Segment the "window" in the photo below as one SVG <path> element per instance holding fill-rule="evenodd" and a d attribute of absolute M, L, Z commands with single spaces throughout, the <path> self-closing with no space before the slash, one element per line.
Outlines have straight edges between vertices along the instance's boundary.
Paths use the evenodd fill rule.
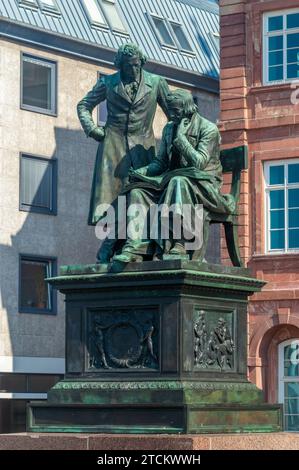
<path fill-rule="evenodd" d="M 51 11 L 57 12 L 58 10 L 57 4 L 55 0 L 39 0 L 39 3 L 42 10 L 47 10 L 53 12 Z"/>
<path fill-rule="evenodd" d="M 176 21 L 170 20 L 154 15 L 149 15 L 149 18 L 155 32 L 161 45 L 171 47 L 182 51 L 193 52 L 189 42 L 183 28 L 181 24 Z"/>
<path fill-rule="evenodd" d="M 292 339 L 284 342 L 279 345 L 279 399 L 280 403 L 283 403 L 284 419 L 284 426 L 286 431 L 299 431 L 299 339 Z"/>
<path fill-rule="evenodd" d="M 82 0 L 83 5 L 91 23 L 92 24 L 98 26 L 107 26 L 113 30 L 122 32 L 127 34 L 124 22 L 117 8 L 115 0 Z"/>
<path fill-rule="evenodd" d="M 57 79 L 56 74 L 56 63 L 48 60 L 42 59 L 25 54 L 22 54 L 22 61 L 21 108 L 24 109 L 52 115 L 56 115 L 56 83 Z"/>
<path fill-rule="evenodd" d="M 289 160 L 265 164 L 266 199 L 267 223 L 267 250 L 273 252 L 290 252 L 299 250 L 299 160 Z"/>
<path fill-rule="evenodd" d="M 20 164 L 20 210 L 36 212 L 52 215 L 56 215 L 57 211 L 57 162 L 55 159 L 51 160 L 22 154 Z"/>
<path fill-rule="evenodd" d="M 38 7 L 37 0 L 19 0 L 20 7 L 21 6 L 29 6 Z"/>
<path fill-rule="evenodd" d="M 91 24 L 98 25 L 106 25 L 106 22 L 103 15 L 100 10 L 96 0 L 82 0 L 83 4 L 88 15 L 90 20 Z"/>
<path fill-rule="evenodd" d="M 162 18 L 152 16 L 153 22 L 161 44 L 169 46 L 176 47 L 174 40 L 172 38 L 167 26 L 166 21 Z"/>
<path fill-rule="evenodd" d="M 56 313 L 56 293 L 54 297 L 53 288 L 44 280 L 56 274 L 56 260 L 52 258 L 43 258 L 32 256 L 20 255 L 20 275 L 19 304 L 20 312 L 31 313 Z"/>
<path fill-rule="evenodd" d="M 218 53 L 220 49 L 220 36 L 218 32 L 211 32 L 210 34 L 217 50 Z"/>
<path fill-rule="evenodd" d="M 35 7 L 36 9 L 40 7 L 43 10 L 51 12 L 58 13 L 58 7 L 56 1 L 57 0 L 19 0 L 19 2 L 20 6 L 27 7 Z"/>
<path fill-rule="evenodd" d="M 192 49 L 188 41 L 181 24 L 174 22 L 170 21 L 170 24 L 172 28 L 174 34 L 180 49 L 182 50 L 191 51 L 192 51 Z"/>
<path fill-rule="evenodd" d="M 125 27 L 122 19 L 117 9 L 115 0 L 99 0 L 99 2 L 103 10 L 105 16 L 111 29 L 116 31 L 118 30 L 123 32 L 127 32 Z"/>
<path fill-rule="evenodd" d="M 299 10 L 287 10 L 289 11 L 269 13 L 264 15 L 264 83 L 269 84 L 277 82 L 281 83 L 299 79 Z"/>
<path fill-rule="evenodd" d="M 106 124 L 108 111 L 107 110 L 107 100 L 101 102 L 98 107 L 98 124 L 99 126 L 103 126 Z M 106 75 L 99 72 L 98 75 L 98 79 L 105 76 Z"/>

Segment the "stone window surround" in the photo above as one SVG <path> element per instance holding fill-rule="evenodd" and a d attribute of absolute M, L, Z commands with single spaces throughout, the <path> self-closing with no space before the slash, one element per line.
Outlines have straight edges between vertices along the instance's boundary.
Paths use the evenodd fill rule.
<path fill-rule="evenodd" d="M 283 71 L 284 78 L 281 80 L 275 80 L 269 81 L 267 77 L 268 77 L 268 52 L 267 39 L 269 34 L 267 24 L 267 20 L 271 17 L 279 16 L 283 16 L 284 25 L 284 29 L 282 30 L 282 34 L 285 39 L 288 29 L 285 27 L 286 15 L 292 13 L 299 13 L 299 8 L 290 8 L 288 9 L 260 12 L 263 13 L 263 29 L 262 33 L 263 45 L 262 60 L 263 64 L 262 71 L 263 72 L 262 83 L 265 86 L 271 86 L 279 84 L 285 84 L 294 82 L 297 79 L 293 78 L 286 78 L 286 55 L 285 40 L 283 47 L 284 59 L 283 63 L 284 73 Z M 293 31 L 295 33 L 299 33 L 299 28 L 294 28 Z"/>
<path fill-rule="evenodd" d="M 268 185 L 269 177 L 269 168 L 272 166 L 278 166 L 285 165 L 285 175 L 286 173 L 286 166 L 289 164 L 294 164 L 299 163 L 299 159 L 293 158 L 289 158 L 289 159 L 269 161 L 264 161 L 264 211 L 265 230 L 264 234 L 265 238 L 264 240 L 265 252 L 268 254 L 295 254 L 299 252 L 299 248 L 286 248 L 288 247 L 286 234 L 288 229 L 288 224 L 285 225 L 285 249 L 270 249 L 270 238 L 269 236 L 270 232 L 269 228 L 270 222 L 269 213 L 269 202 L 268 198 L 269 190 L 270 186 Z M 299 188 L 299 183 L 292 183 L 292 188 L 295 189 Z M 286 181 L 282 189 L 287 190 L 290 186 Z M 288 208 L 285 204 L 285 210 Z"/>

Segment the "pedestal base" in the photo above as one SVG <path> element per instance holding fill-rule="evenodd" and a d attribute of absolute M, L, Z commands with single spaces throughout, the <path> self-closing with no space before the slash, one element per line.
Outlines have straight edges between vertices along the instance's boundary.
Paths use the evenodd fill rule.
<path fill-rule="evenodd" d="M 173 450 L 177 452 L 192 450 L 199 451 L 220 450 L 299 450 L 299 433 L 244 434 L 240 435 L 236 434 L 200 435 L 186 435 L 182 436 L 176 435 L 135 435 L 117 434 L 113 435 L 101 434 L 67 434 L 26 433 L 18 434 L 0 435 L 0 450 L 78 450 L 101 451 L 119 451 L 124 452 L 132 450 L 137 450 L 166 451 Z"/>
<path fill-rule="evenodd" d="M 66 295 L 66 378 L 49 391 L 47 402 L 33 403 L 29 406 L 28 431 L 39 432 L 151 433 L 211 433 L 270 432 L 282 430 L 281 405 L 268 405 L 263 402 L 262 392 L 247 381 L 247 311 L 247 296 L 260 289 L 263 283 L 252 278 L 245 269 L 216 266 L 181 260 L 128 264 L 122 272 L 116 273 L 100 265 L 62 268 L 62 275 L 50 281 Z"/>

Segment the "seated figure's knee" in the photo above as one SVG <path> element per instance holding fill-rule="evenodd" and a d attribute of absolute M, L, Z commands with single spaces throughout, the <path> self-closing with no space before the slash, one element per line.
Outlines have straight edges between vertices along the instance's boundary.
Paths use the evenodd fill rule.
<path fill-rule="evenodd" d="M 187 178 L 184 176 L 173 176 L 169 182 L 169 185 L 174 186 L 181 186 L 181 187 L 185 186 L 188 182 L 188 178 Z"/>

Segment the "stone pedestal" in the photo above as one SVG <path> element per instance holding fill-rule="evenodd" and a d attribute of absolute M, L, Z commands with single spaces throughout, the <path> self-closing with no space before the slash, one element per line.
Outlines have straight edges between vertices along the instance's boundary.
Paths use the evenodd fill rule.
<path fill-rule="evenodd" d="M 66 296 L 66 378 L 49 391 L 47 402 L 31 403 L 28 412 L 28 430 L 32 432 L 182 433 L 272 432 L 281 430 L 281 405 L 270 405 L 263 402 L 262 392 L 247 380 L 247 297 L 262 288 L 263 283 L 251 277 L 248 270 L 180 260 L 129 264 L 120 272 L 111 272 L 111 266 L 95 265 L 62 267 L 60 276 L 49 281 Z"/>

